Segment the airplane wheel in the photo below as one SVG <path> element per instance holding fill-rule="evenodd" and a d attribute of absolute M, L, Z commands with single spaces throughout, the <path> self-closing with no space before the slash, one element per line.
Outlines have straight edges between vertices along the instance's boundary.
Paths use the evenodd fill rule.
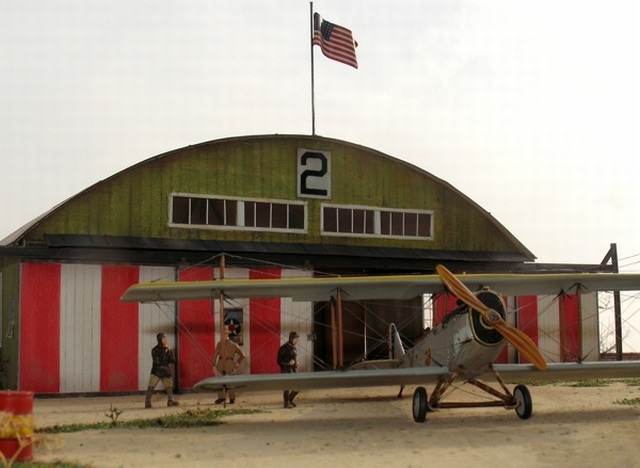
<path fill-rule="evenodd" d="M 527 387 L 523 385 L 517 385 L 514 390 L 514 397 L 516 401 L 517 405 L 515 409 L 518 416 L 522 419 L 527 419 L 531 416 L 532 412 L 532 399 L 529 391 Z"/>
<path fill-rule="evenodd" d="M 414 392 L 413 401 L 413 417 L 415 422 L 421 423 L 425 422 L 428 409 L 428 401 L 427 392 L 424 387 L 417 387 Z"/>

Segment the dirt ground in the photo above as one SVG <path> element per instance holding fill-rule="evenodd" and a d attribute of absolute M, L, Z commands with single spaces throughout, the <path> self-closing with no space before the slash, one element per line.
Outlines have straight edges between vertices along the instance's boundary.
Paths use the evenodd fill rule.
<path fill-rule="evenodd" d="M 605 387 L 573 387 L 563 384 L 530 387 L 534 405 L 533 416 L 528 420 L 520 420 L 513 410 L 498 408 L 445 409 L 428 414 L 425 424 L 413 423 L 411 408 L 413 387 L 406 387 L 403 399 L 396 399 L 397 387 L 301 392 L 295 409 L 282 409 L 281 394 L 276 392 L 240 394 L 234 407 L 262 410 L 259 414 L 226 416 L 220 426 L 189 429 L 132 429 L 120 428 L 45 436 L 48 443 L 34 448 L 34 461 L 64 460 L 100 467 L 207 466 L 226 464 L 241 467 L 308 467 L 323 466 L 413 467 L 445 465 L 532 467 L 537 466 L 561 466 L 565 467 L 600 466 L 632 467 L 640 465 L 640 407 L 617 404 L 620 400 L 640 397 L 640 387 L 614 383 Z M 147 418 L 198 408 L 213 406 L 214 394 L 178 394 L 181 407 L 167 408 L 164 395 L 154 396 L 154 408 L 144 410 L 142 396 L 42 399 L 34 400 L 34 418 L 38 427 L 77 422 L 106 422 L 111 405 L 123 411 L 118 421 L 143 417 Z M 456 401 L 470 398 L 463 392 L 457 392 Z"/>

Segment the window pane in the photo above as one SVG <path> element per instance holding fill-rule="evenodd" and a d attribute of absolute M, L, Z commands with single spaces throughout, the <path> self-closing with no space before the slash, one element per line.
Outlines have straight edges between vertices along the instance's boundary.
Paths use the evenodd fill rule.
<path fill-rule="evenodd" d="M 288 218 L 287 213 L 287 205 L 283 204 L 277 204 L 275 203 L 271 205 L 272 213 L 272 219 L 271 228 L 287 228 L 287 222 Z"/>
<path fill-rule="evenodd" d="M 392 217 L 392 235 L 399 236 L 403 235 L 403 230 L 404 226 L 403 221 L 403 213 L 399 212 L 393 212 L 391 213 Z"/>
<path fill-rule="evenodd" d="M 244 227 L 255 227 L 255 202 L 244 202 L 244 210 L 245 214 L 244 218 Z"/>
<path fill-rule="evenodd" d="M 294 229 L 304 229 L 304 205 L 289 205 L 289 228 Z"/>
<path fill-rule="evenodd" d="M 271 223 L 271 204 L 262 202 L 256 202 L 256 227 L 266 228 L 270 227 Z"/>
<path fill-rule="evenodd" d="M 365 232 L 365 214 L 364 210 L 354 209 L 353 212 L 353 233 L 361 234 Z"/>
<path fill-rule="evenodd" d="M 422 237 L 431 237 L 431 215 L 427 214 L 420 214 L 418 217 L 418 235 Z"/>
<path fill-rule="evenodd" d="M 208 202 L 209 216 L 208 220 L 208 224 L 221 226 L 224 225 L 224 200 L 214 199 L 210 199 Z"/>
<path fill-rule="evenodd" d="M 207 199 L 193 198 L 191 200 L 191 224 L 197 224 L 202 225 L 206 224 L 206 219 Z"/>
<path fill-rule="evenodd" d="M 418 216 L 417 213 L 404 213 L 404 236 L 417 236 L 417 220 Z"/>
<path fill-rule="evenodd" d="M 327 232 L 337 232 L 337 209 L 332 207 L 324 207 L 323 212 L 323 220 L 324 224 L 323 229 Z"/>
<path fill-rule="evenodd" d="M 237 221 L 237 210 L 238 202 L 234 200 L 225 200 L 225 209 L 226 213 L 225 220 L 225 225 L 230 226 L 237 226 L 238 222 Z"/>
<path fill-rule="evenodd" d="M 375 226 L 374 222 L 375 216 L 375 212 L 372 210 L 366 210 L 365 213 L 366 218 L 365 219 L 365 230 L 364 232 L 368 234 L 374 234 Z"/>
<path fill-rule="evenodd" d="M 380 215 L 381 219 L 381 234 L 384 235 L 389 235 L 391 231 L 390 227 L 391 225 L 391 212 L 381 211 Z"/>
<path fill-rule="evenodd" d="M 352 233 L 352 209 L 338 209 L 338 231 L 344 233 Z"/>
<path fill-rule="evenodd" d="M 172 223 L 179 224 L 188 224 L 189 220 L 189 199 L 185 197 L 173 197 L 172 214 Z"/>

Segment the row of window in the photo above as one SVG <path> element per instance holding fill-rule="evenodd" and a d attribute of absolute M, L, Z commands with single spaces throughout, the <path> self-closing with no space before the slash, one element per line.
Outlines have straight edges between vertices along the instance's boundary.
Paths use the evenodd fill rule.
<path fill-rule="evenodd" d="M 170 225 L 177 227 L 201 227 L 236 229 L 267 230 L 306 233 L 306 202 L 251 200 L 227 197 L 206 197 L 186 195 L 172 195 L 171 200 Z M 413 210 L 393 210 L 368 207 L 352 207 L 322 204 L 322 234 L 332 235 L 382 236 L 432 239 L 432 213 L 427 211 Z"/>
<path fill-rule="evenodd" d="M 173 225 L 248 228 L 291 230 L 305 231 L 305 207 L 304 203 L 255 201 L 238 199 L 173 196 L 171 205 L 172 209 L 171 218 Z"/>
<path fill-rule="evenodd" d="M 431 238 L 431 213 L 411 211 L 376 209 L 372 208 L 357 208 L 330 206 L 325 205 L 323 209 L 323 231 L 327 233 L 376 235 L 402 237 L 410 237 Z"/>

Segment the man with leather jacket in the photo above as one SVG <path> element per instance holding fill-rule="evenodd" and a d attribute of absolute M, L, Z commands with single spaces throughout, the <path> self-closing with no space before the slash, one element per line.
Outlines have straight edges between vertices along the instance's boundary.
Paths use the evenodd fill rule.
<path fill-rule="evenodd" d="M 152 350 L 152 366 L 146 394 L 145 404 L 145 408 L 152 408 L 151 400 L 153 392 L 158 383 L 162 381 L 164 385 L 168 400 L 166 406 L 177 406 L 180 404 L 174 399 L 173 392 L 173 383 L 171 365 L 176 363 L 176 359 L 173 351 L 168 346 L 166 337 L 164 333 L 158 333 L 156 337 L 158 344 Z"/>
<path fill-rule="evenodd" d="M 289 335 L 289 340 L 280 347 L 278 352 L 277 361 L 282 373 L 297 373 L 298 369 L 297 352 L 296 346 L 299 342 L 300 335 L 297 332 L 293 331 Z M 292 408 L 298 406 L 292 401 L 300 393 L 295 390 L 284 390 L 283 396 L 284 402 L 284 408 Z"/>

